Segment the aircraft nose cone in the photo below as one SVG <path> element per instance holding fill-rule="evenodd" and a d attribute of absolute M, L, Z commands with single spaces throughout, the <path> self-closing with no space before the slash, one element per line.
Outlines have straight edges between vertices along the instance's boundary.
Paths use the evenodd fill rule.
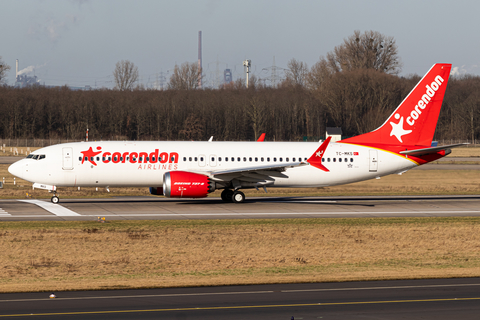
<path fill-rule="evenodd" d="M 8 167 L 8 172 L 13 175 L 20 178 L 23 178 L 23 164 L 20 162 L 22 161 L 17 161 Z"/>

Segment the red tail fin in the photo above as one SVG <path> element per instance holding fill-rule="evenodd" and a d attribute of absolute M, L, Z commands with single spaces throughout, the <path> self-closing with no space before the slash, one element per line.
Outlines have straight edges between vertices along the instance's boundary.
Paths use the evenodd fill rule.
<path fill-rule="evenodd" d="M 451 64 L 435 64 L 427 73 L 391 115 L 384 124 L 374 131 L 354 137 L 342 140 L 341 142 L 357 144 L 368 144 L 373 143 L 391 145 L 407 145 L 430 146 L 432 141 L 451 69 Z"/>
<path fill-rule="evenodd" d="M 263 142 L 265 138 L 265 133 L 260 134 L 262 135 L 256 140 L 259 142 Z"/>

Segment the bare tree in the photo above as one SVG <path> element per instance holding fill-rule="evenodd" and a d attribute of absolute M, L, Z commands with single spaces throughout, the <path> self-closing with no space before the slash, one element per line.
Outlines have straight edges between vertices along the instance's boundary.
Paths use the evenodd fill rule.
<path fill-rule="evenodd" d="M 131 62 L 127 60 L 123 60 L 116 63 L 116 66 L 113 74 L 115 83 L 115 89 L 123 91 L 128 90 L 132 90 L 136 81 L 137 81 L 139 76 L 138 67 Z"/>
<path fill-rule="evenodd" d="M 299 61 L 293 58 L 287 64 L 288 68 L 285 73 L 286 73 L 286 82 L 291 85 L 296 86 L 305 86 L 308 71 L 308 67 L 306 63 L 302 62 Z"/>
<path fill-rule="evenodd" d="M 398 55 L 398 48 L 393 37 L 386 36 L 376 31 L 366 31 L 362 34 L 357 29 L 353 35 L 344 40 L 344 43 L 334 48 L 333 52 L 328 53 L 326 59 L 328 65 L 331 70 L 335 72 L 350 71 L 357 69 L 373 69 L 385 73 L 397 75 L 401 70 L 401 66 L 400 59 Z"/>
<path fill-rule="evenodd" d="M 199 81 L 199 77 L 201 77 L 201 70 L 198 70 L 198 66 L 197 63 L 192 63 L 184 62 L 181 66 L 175 65 L 173 72 L 168 85 L 169 89 L 189 90 L 198 88 Z"/>
<path fill-rule="evenodd" d="M 9 66 L 3 61 L 1 55 L 0 58 L 0 85 L 5 84 L 6 82 L 5 80 L 7 71 L 10 70 L 10 66 Z"/>

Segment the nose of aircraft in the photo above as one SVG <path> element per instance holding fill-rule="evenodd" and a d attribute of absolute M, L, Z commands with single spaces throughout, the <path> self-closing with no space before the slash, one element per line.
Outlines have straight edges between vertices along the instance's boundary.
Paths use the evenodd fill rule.
<path fill-rule="evenodd" d="M 23 161 L 21 160 L 14 163 L 8 167 L 8 172 L 13 175 L 20 178 L 23 178 Z"/>

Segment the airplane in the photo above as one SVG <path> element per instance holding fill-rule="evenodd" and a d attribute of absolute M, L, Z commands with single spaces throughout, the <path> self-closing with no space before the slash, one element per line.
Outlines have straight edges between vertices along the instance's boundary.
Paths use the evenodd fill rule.
<path fill-rule="evenodd" d="M 452 65 L 440 63 L 433 66 L 381 126 L 373 131 L 353 137 L 334 142 L 329 138 L 322 142 L 234 142 L 202 141 L 121 141 L 78 142 L 54 145 L 39 149 L 11 165 L 7 170 L 13 175 L 33 183 L 33 187 L 53 191 L 52 202 L 58 203 L 57 187 L 120 187 L 149 187 L 150 194 L 176 198 L 201 198 L 218 189 L 223 189 L 221 197 L 224 202 L 243 203 L 246 197 L 240 189 L 263 188 L 267 193 L 267 187 L 324 187 L 344 184 L 382 177 L 391 174 L 398 174 L 448 155 L 453 148 L 464 144 L 431 146 Z"/>

